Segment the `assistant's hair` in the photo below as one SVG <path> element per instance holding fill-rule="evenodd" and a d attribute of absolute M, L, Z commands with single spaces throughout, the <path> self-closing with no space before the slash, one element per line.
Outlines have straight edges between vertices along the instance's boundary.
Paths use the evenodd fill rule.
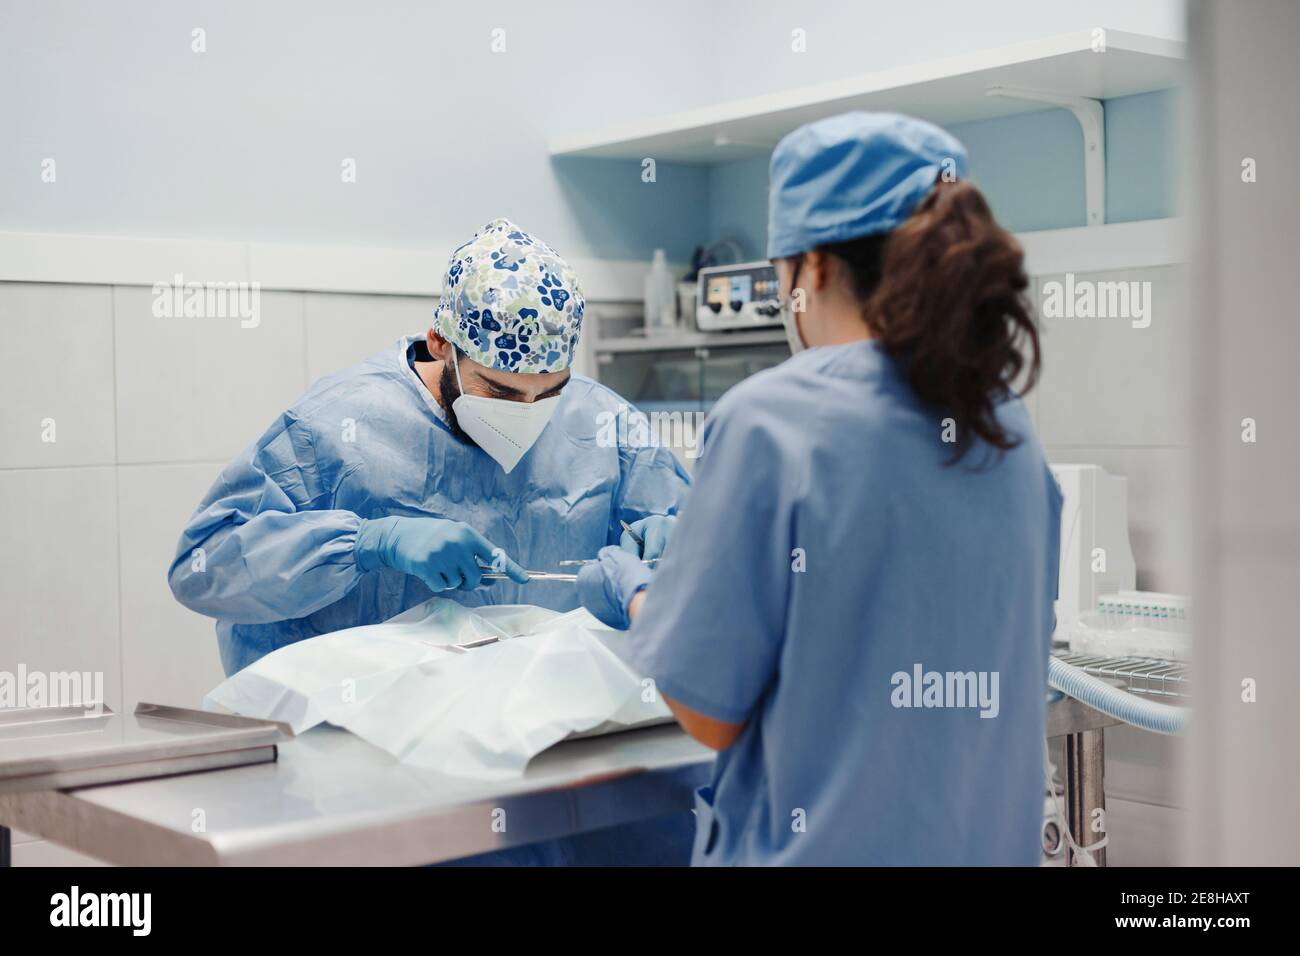
<path fill-rule="evenodd" d="M 1040 343 L 1025 293 L 1028 286 L 1021 247 L 1011 235 L 997 224 L 982 194 L 971 183 L 960 182 L 938 182 L 914 213 L 891 233 L 818 247 L 846 264 L 868 328 L 898 363 L 918 399 L 955 420 L 957 437 L 952 462 L 960 460 L 970 448 L 972 435 L 1005 452 L 1019 444 L 1019 438 L 1002 427 L 994 410 L 1018 386 L 1025 393 L 1036 384 L 1041 366 Z"/>

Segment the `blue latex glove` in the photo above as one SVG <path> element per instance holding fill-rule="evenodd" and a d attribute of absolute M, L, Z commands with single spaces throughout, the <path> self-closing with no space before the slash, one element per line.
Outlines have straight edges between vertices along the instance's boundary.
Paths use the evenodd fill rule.
<path fill-rule="evenodd" d="M 602 548 L 594 562 L 583 566 L 578 575 L 577 588 L 580 601 L 598 620 L 610 627 L 624 630 L 631 626 L 627 608 L 636 594 L 650 583 L 652 572 L 642 561 L 619 547 L 607 546 Z"/>
<path fill-rule="evenodd" d="M 418 577 L 434 592 L 456 589 L 471 590 L 480 584 L 485 565 L 507 574 L 517 583 L 527 583 L 527 572 L 470 526 L 455 520 L 426 517 L 387 517 L 374 520 L 362 520 L 355 547 L 355 556 L 358 567 L 363 573 L 381 565 Z"/>
<path fill-rule="evenodd" d="M 623 531 L 619 545 L 623 550 L 631 553 L 645 560 L 657 559 L 662 555 L 676 520 L 675 516 L 651 515 L 631 523 L 631 527 L 645 543 L 640 547 L 627 530 Z"/>

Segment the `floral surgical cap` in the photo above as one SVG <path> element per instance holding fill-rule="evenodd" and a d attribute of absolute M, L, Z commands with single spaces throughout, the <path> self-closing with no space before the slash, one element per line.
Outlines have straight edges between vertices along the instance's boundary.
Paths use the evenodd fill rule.
<path fill-rule="evenodd" d="M 482 227 L 470 240 L 452 253 L 434 319 L 434 330 L 485 367 L 510 372 L 541 373 L 565 370 L 572 364 L 581 329 L 585 301 L 573 270 L 554 250 L 507 219 L 499 218 Z"/>

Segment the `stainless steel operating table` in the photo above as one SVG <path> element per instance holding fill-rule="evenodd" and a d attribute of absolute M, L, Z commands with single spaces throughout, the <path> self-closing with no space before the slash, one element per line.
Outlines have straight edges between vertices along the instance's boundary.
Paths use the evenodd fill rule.
<path fill-rule="evenodd" d="M 456 778 L 405 765 L 344 731 L 323 725 L 281 745 L 278 762 L 93 787 L 0 795 L 0 863 L 8 863 L 8 828 L 16 828 L 112 863 L 128 865 L 420 865 L 636 821 L 692 807 L 694 790 L 709 779 L 714 754 L 688 737 L 674 724 L 564 742 L 534 759 L 523 778 L 494 783 Z M 1080 845 L 1095 841 L 1085 830 L 1093 808 L 1104 807 L 1103 728 L 1116 722 L 1066 697 L 1048 706 L 1048 737 L 1067 736 L 1067 799 L 1070 827 Z"/>

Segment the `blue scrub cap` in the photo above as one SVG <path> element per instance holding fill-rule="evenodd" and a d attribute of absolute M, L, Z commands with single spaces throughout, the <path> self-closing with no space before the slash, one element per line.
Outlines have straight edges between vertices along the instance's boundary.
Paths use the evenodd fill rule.
<path fill-rule="evenodd" d="M 968 175 L 967 151 L 957 139 L 933 124 L 900 114 L 851 112 L 808 124 L 782 138 L 771 157 L 768 236 L 768 257 L 773 259 L 798 254 L 823 245 L 889 232 L 906 220 L 929 192 L 946 168 L 958 180 Z"/>
<path fill-rule="evenodd" d="M 585 301 L 572 268 L 554 250 L 507 219 L 498 218 L 481 227 L 471 239 L 452 253 L 434 318 L 434 329 L 474 360 L 486 367 L 509 372 L 540 373 L 562 371 L 572 364 L 580 333 Z"/>

